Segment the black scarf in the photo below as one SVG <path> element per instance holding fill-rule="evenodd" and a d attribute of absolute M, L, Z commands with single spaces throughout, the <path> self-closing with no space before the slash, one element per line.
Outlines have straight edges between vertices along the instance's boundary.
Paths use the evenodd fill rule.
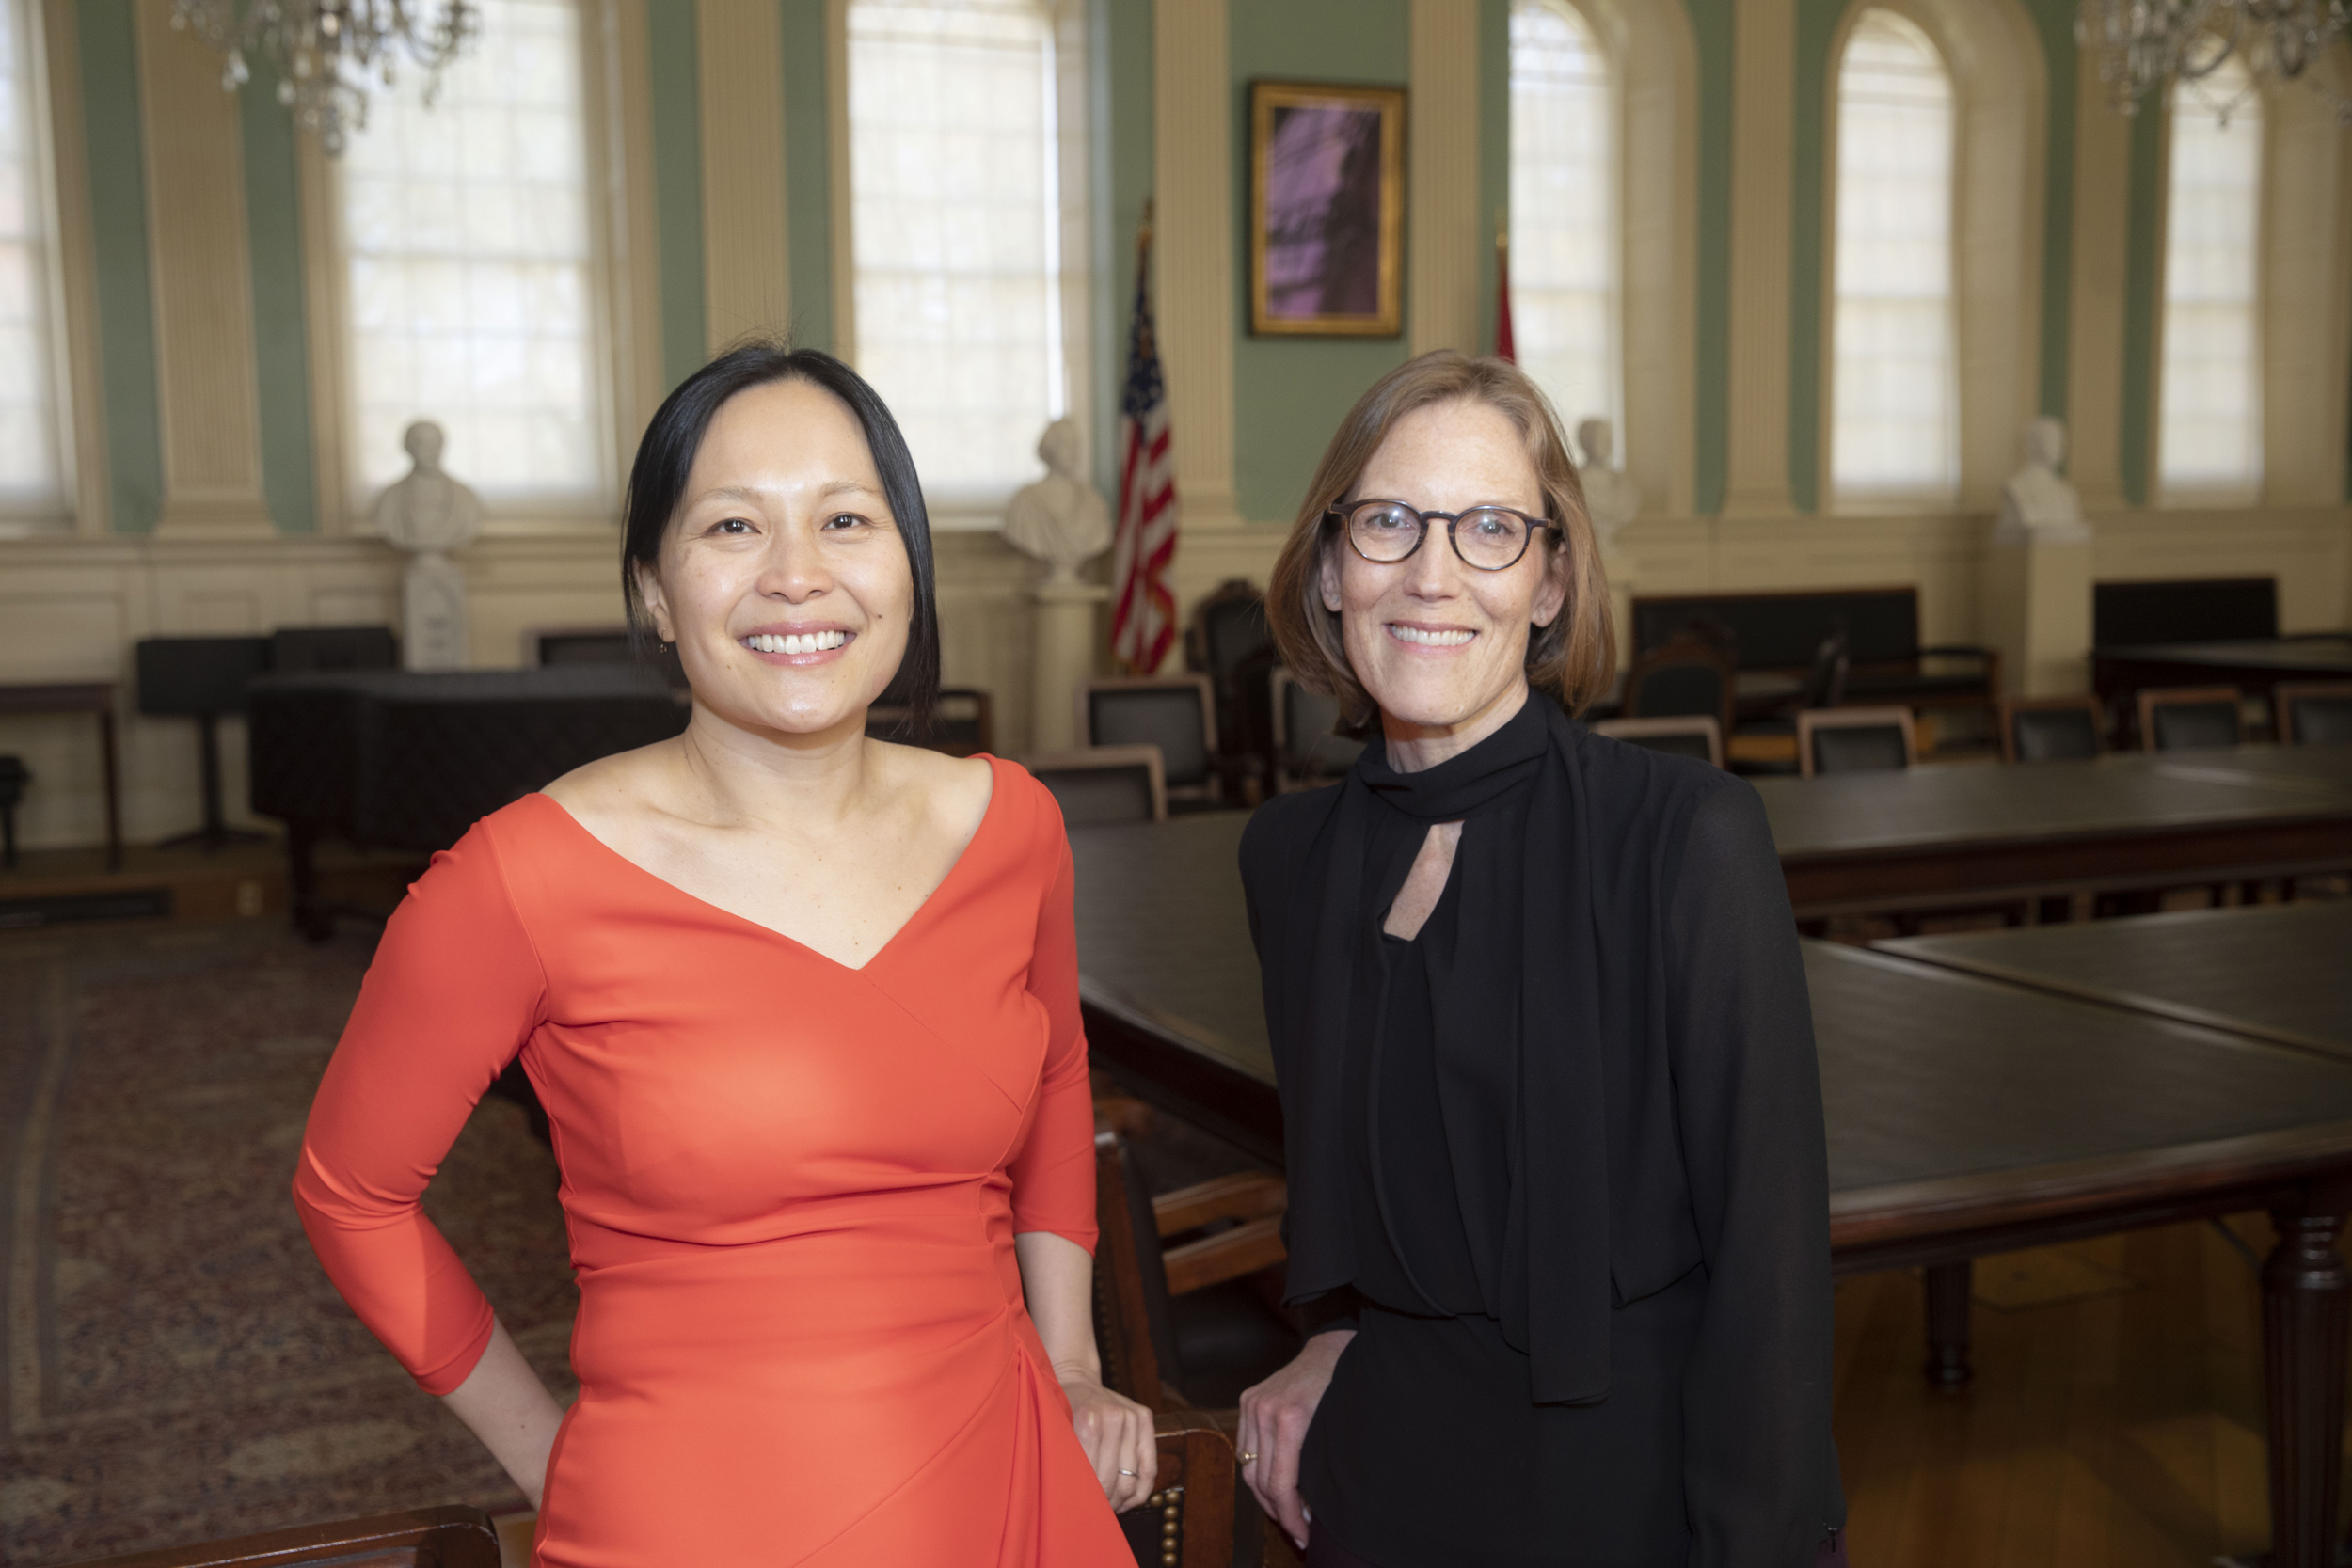
<path fill-rule="evenodd" d="M 1282 960 L 1307 982 L 1291 992 L 1300 1081 L 1284 1086 L 1292 1183 L 1292 1295 L 1302 1296 L 1346 1283 L 1355 1274 L 1342 1184 L 1324 1179 L 1343 1159 L 1338 1093 L 1350 1000 L 1377 980 L 1364 966 L 1368 941 L 1402 878 L 1425 824 L 1464 821 L 1455 859 L 1460 917 L 1456 961 L 1436 1005 L 1440 1105 L 1451 1144 L 1459 1150 L 1478 1132 L 1459 1065 L 1511 1039 L 1518 1076 L 1507 1198 L 1461 1187 L 1464 1209 L 1501 1199 L 1509 1204 L 1502 1259 L 1475 1257 L 1507 1341 L 1530 1354 L 1534 1399 L 1542 1402 L 1596 1401 L 1608 1391 L 1612 1243 L 1608 1075 L 1602 1031 L 1604 938 L 1595 918 L 1595 859 L 1575 760 L 1580 728 L 1549 699 L 1532 693 L 1519 712 L 1479 744 L 1430 769 L 1399 774 L 1375 738 L 1341 786 L 1342 798 L 1307 858 L 1296 890 L 1305 903 Z M 1489 806 L 1532 783 L 1523 837 L 1512 838 Z M 1470 1225 L 1474 1250 L 1486 1249 L 1483 1227 Z"/>

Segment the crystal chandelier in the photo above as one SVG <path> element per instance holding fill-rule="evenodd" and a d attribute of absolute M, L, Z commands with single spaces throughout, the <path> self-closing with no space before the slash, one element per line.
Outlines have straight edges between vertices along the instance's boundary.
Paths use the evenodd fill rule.
<path fill-rule="evenodd" d="M 2245 63 L 2254 91 L 2298 79 L 2333 101 L 2338 122 L 2352 127 L 2352 94 L 2329 86 L 2312 67 L 2320 64 L 2339 40 L 2352 34 L 2352 0 L 2081 0 L 2076 24 L 2077 43 L 2097 53 L 2101 79 L 2113 107 L 2126 116 L 2135 113 L 2141 97 L 2170 83 L 2192 84 L 2204 80 L 2233 55 Z M 2225 122 L 2237 98 L 2213 104 Z"/>
<path fill-rule="evenodd" d="M 434 101 L 441 71 L 480 29 L 480 7 L 466 0 L 174 0 L 172 26 L 194 32 L 226 53 L 223 89 L 234 92 L 249 79 L 248 55 L 257 53 L 273 63 L 278 76 L 278 96 L 305 128 L 315 131 L 328 155 L 341 155 L 347 131 L 365 127 L 369 90 L 378 79 L 388 88 L 395 80 L 395 55 L 403 54 L 427 75 L 426 103 Z"/>

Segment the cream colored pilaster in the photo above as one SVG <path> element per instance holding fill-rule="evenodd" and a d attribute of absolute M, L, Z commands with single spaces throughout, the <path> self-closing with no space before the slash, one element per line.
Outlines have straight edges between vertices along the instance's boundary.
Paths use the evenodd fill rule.
<path fill-rule="evenodd" d="M 1228 75 L 1228 0 L 1159 0 L 1154 8 L 1154 271 L 1156 326 L 1167 381 L 1177 490 L 1186 531 L 1241 526 L 1234 495 L 1232 382 L 1235 304 L 1232 134 L 1233 94 Z"/>
<path fill-rule="evenodd" d="M 791 314 L 787 234 L 781 18 L 776 6 L 753 0 L 698 0 L 696 11 L 707 341 L 713 352 L 746 332 L 786 326 Z"/>
<path fill-rule="evenodd" d="M 159 534 L 271 533 L 262 490 L 248 244 L 238 98 L 221 88 L 222 56 L 192 34 L 170 28 L 171 0 L 137 0 L 136 24 L 165 483 Z"/>
<path fill-rule="evenodd" d="M 2347 197 L 2345 139 L 2325 99 L 2314 93 L 2290 91 L 2274 94 L 2264 106 L 2270 122 L 2262 251 L 2266 266 L 2260 292 L 2263 312 L 2262 368 L 2265 457 L 2264 500 L 2276 504 L 2330 503 L 2343 497 L 2346 409 L 2345 346 L 2352 256 L 2339 247 Z"/>
<path fill-rule="evenodd" d="M 1410 348 L 1416 355 L 1442 347 L 1480 353 L 1479 309 L 1482 268 L 1495 265 L 1491 239 L 1494 215 L 1479 214 L 1477 0 L 1411 0 L 1409 31 L 1411 122 L 1407 134 L 1409 212 L 1407 277 Z"/>
<path fill-rule="evenodd" d="M 1794 0 L 1740 0 L 1733 91 L 1732 236 L 1726 516 L 1782 515 L 1791 510 L 1787 472 L 1789 275 L 1794 26 Z"/>
<path fill-rule="evenodd" d="M 2093 548 L 2087 530 L 2066 537 L 2037 537 L 2019 530 L 1997 530 L 1988 548 L 1983 586 L 1988 638 L 2001 655 L 2003 682 L 2008 695 L 2038 696 L 2077 693 L 2086 689 L 2091 637 L 2090 616 Z"/>
<path fill-rule="evenodd" d="M 2131 119 L 2113 111 L 2099 77 L 2094 51 L 2083 50 L 2078 70 L 2068 382 L 2069 474 L 2088 512 L 2112 510 L 2124 505 L 2120 465 L 2125 301 L 2122 289 L 2127 266 Z M 2162 112 L 2153 103 L 2143 106 L 2141 113 Z"/>
<path fill-rule="evenodd" d="M 40 10 L 36 34 L 47 55 L 45 78 L 68 362 L 65 403 L 60 411 L 71 440 L 73 478 L 72 503 L 77 532 L 102 538 L 111 530 L 95 282 L 95 261 L 85 139 L 77 14 L 66 0 L 48 0 Z"/>

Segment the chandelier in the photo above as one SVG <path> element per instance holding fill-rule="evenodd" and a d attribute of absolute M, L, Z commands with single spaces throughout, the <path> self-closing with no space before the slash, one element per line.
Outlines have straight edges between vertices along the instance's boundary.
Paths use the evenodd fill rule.
<path fill-rule="evenodd" d="M 2077 43 L 2097 53 L 2100 75 L 2112 107 L 2126 116 L 2135 113 L 2141 97 L 2169 83 L 2195 84 L 2206 79 L 2232 56 L 2246 64 L 2251 91 L 2299 79 L 2333 102 L 2338 122 L 2352 127 L 2352 94 L 2329 87 L 2312 67 L 2322 63 L 2336 41 L 2352 33 L 2352 0 L 2081 0 L 2076 24 Z M 2213 104 L 2224 123 L 2243 92 Z"/>
<path fill-rule="evenodd" d="M 395 82 L 395 55 L 404 54 L 427 74 L 426 103 L 437 94 L 440 72 L 480 29 L 480 7 L 464 0 L 174 0 L 171 25 L 196 34 L 226 53 L 222 87 L 234 93 L 249 80 L 248 55 L 258 54 L 276 67 L 278 97 L 302 126 L 316 133 L 328 155 L 341 155 L 347 131 L 365 127 L 369 92 L 377 80 L 388 88 Z"/>

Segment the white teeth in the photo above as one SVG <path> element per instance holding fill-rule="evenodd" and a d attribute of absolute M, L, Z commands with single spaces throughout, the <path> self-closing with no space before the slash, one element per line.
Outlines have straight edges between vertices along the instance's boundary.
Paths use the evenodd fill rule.
<path fill-rule="evenodd" d="M 837 630 L 802 634 L 755 634 L 744 639 L 745 645 L 757 652 L 794 655 L 825 651 L 843 646 L 847 640 L 847 633 Z"/>
<path fill-rule="evenodd" d="M 1460 646 L 1470 641 L 1475 634 L 1468 629 L 1451 629 L 1440 632 L 1391 624 L 1387 628 L 1393 638 L 1411 644 L 1438 647 Z"/>

